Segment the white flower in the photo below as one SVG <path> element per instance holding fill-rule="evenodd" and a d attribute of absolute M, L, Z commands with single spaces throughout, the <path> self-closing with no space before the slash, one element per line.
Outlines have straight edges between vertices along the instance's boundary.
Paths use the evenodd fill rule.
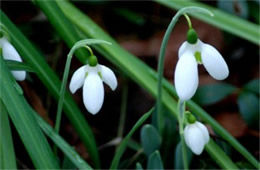
<path fill-rule="evenodd" d="M 209 133 L 206 127 L 201 123 L 197 121 L 195 123 L 191 124 L 189 124 L 185 127 L 184 132 L 184 138 L 187 145 L 192 151 L 194 153 L 197 155 L 199 155 L 201 154 L 203 150 L 205 145 L 209 142 Z"/>
<path fill-rule="evenodd" d="M 229 74 L 229 70 L 227 65 L 220 53 L 212 46 L 204 43 L 198 39 L 195 44 L 191 44 L 186 41 L 181 46 L 179 50 L 179 60 L 176 67 L 175 74 L 175 85 L 178 96 L 183 101 L 189 100 L 195 93 L 198 86 L 198 72 L 197 61 L 195 57 L 195 53 L 199 59 L 205 67 L 208 73 L 214 78 L 218 80 L 222 80 L 226 78 Z"/>
<path fill-rule="evenodd" d="M 93 67 L 88 65 L 83 66 L 76 70 L 71 79 L 71 81 L 69 87 L 71 92 L 74 93 L 81 87 L 83 86 L 83 101 L 86 108 L 90 113 L 95 114 L 100 110 L 103 104 L 104 98 L 104 87 L 102 81 L 106 83 L 112 90 L 115 90 L 117 86 L 117 80 L 112 70 L 105 66 L 97 64 L 97 65 Z"/>
<path fill-rule="evenodd" d="M 10 44 L 6 38 L 7 37 L 4 37 L 0 38 L 0 48 L 2 48 L 2 52 L 3 58 L 7 60 L 11 60 L 15 61 L 22 62 L 22 60 L 20 56 L 14 47 Z M 26 76 L 26 72 L 24 71 L 11 71 L 11 73 L 12 73 L 16 80 L 21 81 L 25 80 Z"/>

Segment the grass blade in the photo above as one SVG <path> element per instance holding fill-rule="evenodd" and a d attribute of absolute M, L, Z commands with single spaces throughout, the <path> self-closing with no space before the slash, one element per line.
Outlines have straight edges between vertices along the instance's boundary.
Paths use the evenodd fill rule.
<path fill-rule="evenodd" d="M 12 40 L 12 43 L 19 52 L 23 59 L 27 63 L 34 69 L 36 73 L 39 78 L 48 89 L 48 90 L 55 99 L 58 100 L 60 87 L 61 87 L 61 83 L 57 76 L 48 65 L 41 54 L 37 51 L 29 41 L 16 27 L 0 9 L 1 21 L 8 29 L 9 33 Z M 99 159 L 96 145 L 94 136 L 86 120 L 69 93 L 66 92 L 64 100 L 64 110 L 68 118 L 72 122 L 73 126 L 88 149 L 88 151 L 96 167 L 99 167 Z"/>
<path fill-rule="evenodd" d="M 6 63 L 9 69 L 12 70 L 25 70 L 27 72 L 34 72 L 34 70 L 29 66 L 21 62 L 19 62 L 12 60 L 6 60 Z"/>
<path fill-rule="evenodd" d="M 150 116 L 154 109 L 151 109 L 151 110 L 143 115 L 136 123 L 130 131 L 122 141 L 118 148 L 114 157 L 111 164 L 110 169 L 117 169 L 120 159 L 128 144 L 128 142 L 131 137 L 138 128 L 143 124 L 146 119 Z"/>
<path fill-rule="evenodd" d="M 73 26 L 67 19 L 61 11 L 57 5 L 55 1 L 50 1 L 34 0 L 34 1 L 38 7 L 39 6 L 46 16 L 47 16 L 48 20 L 51 24 L 56 30 L 70 48 L 78 41 L 81 40 L 80 38 L 73 27 Z M 78 49 L 75 54 L 78 58 L 80 61 L 84 63 L 88 57 L 90 55 L 88 51 L 84 49 Z"/>
<path fill-rule="evenodd" d="M 58 169 L 59 167 L 57 161 L 52 152 L 50 146 L 47 141 L 45 137 L 37 124 L 34 116 L 30 109 L 30 107 L 22 94 L 22 90 L 20 86 L 16 82 L 12 76 L 5 63 L 2 57 L 0 55 L 0 67 L 1 77 L 0 75 L 1 92 L 0 97 L 7 110 L 9 115 L 19 134 L 25 146 L 25 147 L 29 154 L 32 161 L 37 169 Z"/>
<path fill-rule="evenodd" d="M 36 113 L 35 112 L 36 119 L 38 123 L 41 128 L 49 138 L 51 138 L 54 143 L 60 148 L 67 157 L 72 162 L 80 169 L 86 169 L 90 170 L 92 169 L 78 154 L 60 135 L 55 132 L 51 126 L 47 123 Z"/>
<path fill-rule="evenodd" d="M 214 142 L 213 141 L 211 138 L 209 142 L 205 147 L 206 151 L 211 155 L 212 155 L 214 160 L 219 164 L 222 169 L 238 169 L 238 168 L 231 160 L 221 148 Z M 212 154 L 213 153 L 215 154 Z"/>
<path fill-rule="evenodd" d="M 190 6 L 194 6 L 204 8 L 209 10 L 214 14 L 214 18 L 203 14 L 198 13 L 190 14 L 190 15 L 195 17 L 210 24 L 228 32 L 237 36 L 245 39 L 254 43 L 258 45 L 260 44 L 259 37 L 259 26 L 255 24 L 245 20 L 233 15 L 227 13 L 213 7 L 198 2 L 186 1 L 174 1 L 158 0 L 154 0 L 157 2 L 163 5 L 173 9 L 178 10 L 182 8 Z"/>
<path fill-rule="evenodd" d="M 0 101 L 0 169 L 16 169 L 16 159 L 13 144 L 12 135 L 9 123 L 7 110 L 1 100 Z"/>

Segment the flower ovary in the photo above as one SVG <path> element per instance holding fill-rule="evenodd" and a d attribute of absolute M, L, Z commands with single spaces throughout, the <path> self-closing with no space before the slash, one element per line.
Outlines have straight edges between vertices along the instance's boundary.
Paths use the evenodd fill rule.
<path fill-rule="evenodd" d="M 187 41 L 191 44 L 196 44 L 198 39 L 198 38 L 197 34 L 195 30 L 191 28 L 191 29 L 188 30 L 187 35 Z"/>
<path fill-rule="evenodd" d="M 91 56 L 90 56 L 88 60 L 88 64 L 92 67 L 95 67 L 98 63 L 97 57 L 93 55 Z"/>
<path fill-rule="evenodd" d="M 196 120 L 195 116 L 190 113 L 191 112 L 186 112 L 187 123 L 188 122 L 190 124 L 192 124 L 196 122 Z"/>

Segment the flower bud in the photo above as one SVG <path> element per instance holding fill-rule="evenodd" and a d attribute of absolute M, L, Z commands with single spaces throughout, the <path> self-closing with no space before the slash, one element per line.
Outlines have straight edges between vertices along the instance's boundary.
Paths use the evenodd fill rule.
<path fill-rule="evenodd" d="M 201 123 L 197 121 L 196 122 L 192 124 L 188 124 L 185 128 L 184 131 L 184 136 L 185 142 L 187 145 L 191 150 L 194 154 L 199 155 L 201 154 L 203 150 L 205 145 L 209 142 L 209 133 L 206 127 Z"/>

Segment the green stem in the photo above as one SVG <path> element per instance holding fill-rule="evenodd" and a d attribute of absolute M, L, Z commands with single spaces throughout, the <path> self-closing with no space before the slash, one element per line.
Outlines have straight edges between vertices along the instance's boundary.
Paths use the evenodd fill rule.
<path fill-rule="evenodd" d="M 68 76 L 71 62 L 72 58 L 72 55 L 68 55 L 66 62 L 64 73 L 63 77 L 62 82 L 60 93 L 60 97 L 58 105 L 58 108 L 56 116 L 55 128 L 55 132 L 58 133 L 59 133 L 61 118 L 61 116 L 63 104 L 65 92 L 66 87 L 65 89 L 65 87 L 67 83 Z"/>
<path fill-rule="evenodd" d="M 127 103 L 128 89 L 128 84 L 126 79 L 124 79 L 123 82 L 122 100 L 120 114 L 119 126 L 117 136 L 121 138 L 123 137 L 124 126 L 126 114 Z"/>
<path fill-rule="evenodd" d="M 185 105 L 185 101 L 183 101 L 179 100 L 178 103 L 177 110 L 178 108 L 178 114 L 177 114 L 179 125 L 179 131 L 181 143 L 182 149 L 182 153 L 183 161 L 184 169 L 188 169 L 189 168 L 188 165 L 187 154 L 186 147 L 184 139 L 184 132 L 183 128 L 184 122 L 185 115 L 184 117 Z"/>
<path fill-rule="evenodd" d="M 61 119 L 63 104 L 64 98 L 66 86 L 69 72 L 70 68 L 71 61 L 72 59 L 72 55 L 70 55 L 70 52 L 67 58 L 64 72 L 64 73 L 61 86 L 60 95 L 58 106 L 57 114 L 56 115 L 55 127 L 55 131 L 58 135 L 60 128 Z M 54 154 L 57 155 L 57 148 L 55 144 L 54 149 Z"/>
<path fill-rule="evenodd" d="M 185 7 L 187 8 L 183 8 L 177 12 L 175 16 L 172 19 L 167 29 L 163 38 L 162 43 L 160 50 L 159 56 L 158 71 L 158 86 L 157 91 L 158 95 L 157 96 L 156 107 L 157 111 L 153 113 L 152 118 L 152 123 L 161 133 L 162 128 L 160 124 L 161 109 L 162 91 L 162 83 L 164 66 L 165 54 L 168 41 L 170 37 L 170 35 L 179 17 L 184 14 L 188 13 L 199 12 L 211 15 L 212 16 L 213 15 L 210 11 L 203 8 L 195 7 Z"/>
<path fill-rule="evenodd" d="M 189 29 L 193 28 L 192 27 L 192 24 L 190 19 L 188 15 L 186 14 L 184 14 L 185 17 L 188 23 Z"/>

